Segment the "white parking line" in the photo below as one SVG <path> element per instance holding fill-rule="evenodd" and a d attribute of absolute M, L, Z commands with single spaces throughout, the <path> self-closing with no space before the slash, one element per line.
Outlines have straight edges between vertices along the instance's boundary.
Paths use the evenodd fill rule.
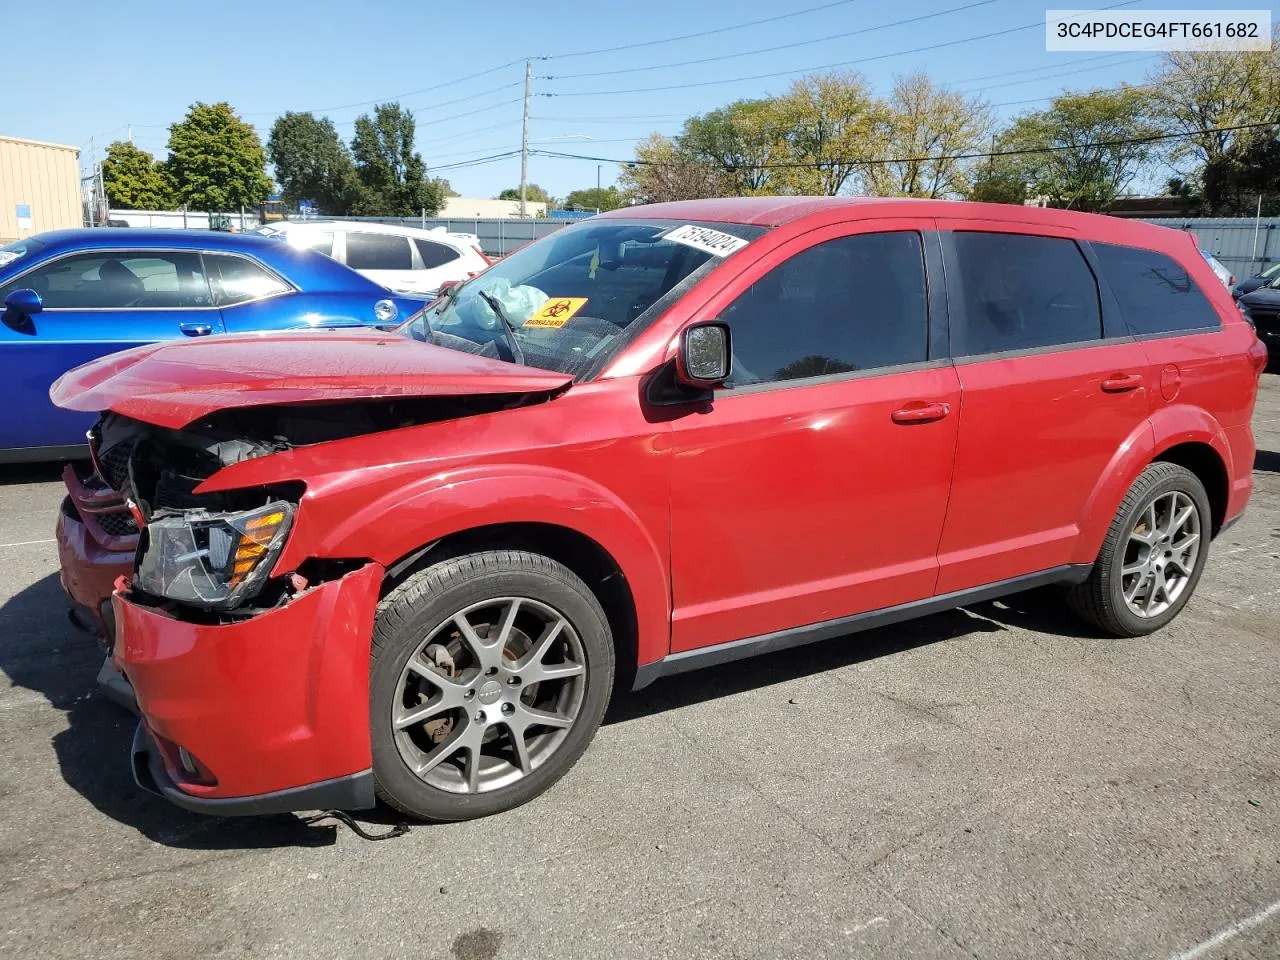
<path fill-rule="evenodd" d="M 1270 917 L 1280 911 L 1280 899 L 1248 917 L 1234 923 L 1208 939 L 1188 950 L 1173 955 L 1169 960 L 1196 960 L 1215 948 L 1244 932 L 1264 922 Z"/>
<path fill-rule="evenodd" d="M 0 543 L 0 548 L 11 547 L 16 547 L 33 545 L 47 544 L 57 542 L 51 538 L 50 539 L 46 539 L 18 542 Z"/>

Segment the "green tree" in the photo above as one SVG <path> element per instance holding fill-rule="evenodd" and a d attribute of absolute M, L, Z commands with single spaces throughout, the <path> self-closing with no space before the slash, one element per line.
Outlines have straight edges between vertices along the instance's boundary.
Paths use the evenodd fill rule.
<path fill-rule="evenodd" d="M 601 188 L 593 187 L 571 191 L 564 200 L 564 207 L 568 209 L 585 210 L 598 210 L 602 212 L 615 209 L 624 205 L 626 201 L 623 195 L 616 186 L 612 186 Z"/>
<path fill-rule="evenodd" d="M 1236 140 L 1249 141 L 1250 130 L 1234 131 L 1220 129 L 1254 123 L 1280 124 L 1280 26 L 1268 51 L 1227 52 L 1208 50 L 1165 52 L 1158 68 L 1147 78 L 1152 114 L 1166 132 L 1184 135 L 1173 142 L 1168 151 L 1173 162 L 1186 159 L 1202 165 L 1221 158 Z"/>
<path fill-rule="evenodd" d="M 806 194 L 836 195 L 854 184 L 855 178 L 865 179 L 874 166 L 863 162 L 883 155 L 889 126 L 888 109 L 874 95 L 864 77 L 855 71 L 807 76 L 795 82 L 787 93 L 774 102 L 772 134 L 782 141 L 770 152 L 782 156 L 788 163 L 805 165 L 777 168 L 770 179 L 779 192 Z"/>
<path fill-rule="evenodd" d="M 445 178 L 434 178 L 430 181 L 435 184 L 439 190 L 442 197 L 447 198 L 461 196 L 452 186 L 449 180 Z"/>
<path fill-rule="evenodd" d="M 173 210 L 173 194 L 162 163 L 157 162 L 151 154 L 126 141 L 116 141 L 108 146 L 102 166 L 103 183 L 109 204 L 112 208 L 134 210 Z"/>
<path fill-rule="evenodd" d="M 436 214 L 444 196 L 438 182 L 427 178 L 425 162 L 414 148 L 416 125 L 412 113 L 393 103 L 376 104 L 372 118 L 367 113 L 357 118 L 351 148 L 362 189 L 352 211 L 367 215 L 412 216 L 425 209 L 428 215 Z"/>
<path fill-rule="evenodd" d="M 1260 197 L 1263 214 L 1271 217 L 1280 206 L 1280 139 L 1273 133 L 1256 133 L 1251 137 L 1238 139 L 1220 155 L 1206 163 L 1202 171 L 1203 197 L 1211 216 L 1250 216 L 1257 211 Z"/>
<path fill-rule="evenodd" d="M 1162 130 L 1151 118 L 1149 97 L 1139 88 L 1125 87 L 1082 94 L 1065 94 L 1054 99 L 1049 110 L 1022 115 L 997 141 L 997 151 L 1008 155 L 995 158 L 979 178 L 985 191 L 997 184 L 1023 183 L 1030 194 L 1047 196 L 1052 206 L 1104 213 L 1157 156 L 1154 139 Z"/>
<path fill-rule="evenodd" d="M 636 145 L 636 162 L 621 165 L 619 179 L 625 199 L 639 203 L 652 203 L 723 196 L 732 190 L 728 176 L 720 166 L 689 156 L 678 140 L 655 132 Z"/>
<path fill-rule="evenodd" d="M 785 139 L 786 119 L 782 116 L 774 98 L 739 101 L 687 120 L 677 140 L 680 153 L 693 162 L 706 164 L 724 171 L 732 193 L 742 195 L 776 193 L 778 178 L 770 164 L 788 161 L 789 153 Z"/>
<path fill-rule="evenodd" d="M 264 172 L 265 153 L 254 128 L 240 119 L 227 102 L 209 104 L 198 102 L 191 107 L 183 120 L 171 126 L 168 144 L 169 157 L 165 167 L 178 201 L 190 209 L 202 211 L 227 211 L 259 205 L 270 192 L 271 182 Z"/>
<path fill-rule="evenodd" d="M 895 78 L 893 91 L 887 103 L 887 125 L 886 162 L 873 165 L 867 171 L 868 189 L 876 195 L 936 198 L 953 198 L 965 195 L 978 168 L 960 157 L 988 147 L 995 123 L 991 110 L 981 98 L 967 96 L 940 88 L 924 73 Z"/>
<path fill-rule="evenodd" d="M 302 200 L 313 200 L 324 213 L 339 215 L 347 214 L 357 198 L 358 184 L 354 163 L 349 150 L 339 137 L 333 123 L 327 118 L 317 118 L 313 114 L 288 112 L 276 119 L 268 139 L 267 152 L 286 203 L 295 204 Z"/>
<path fill-rule="evenodd" d="M 550 204 L 552 199 L 546 189 L 535 183 L 527 183 L 526 188 L 526 202 L 537 202 Z M 508 188 L 501 191 L 497 198 L 501 200 L 520 200 L 520 191 L 518 187 Z"/>

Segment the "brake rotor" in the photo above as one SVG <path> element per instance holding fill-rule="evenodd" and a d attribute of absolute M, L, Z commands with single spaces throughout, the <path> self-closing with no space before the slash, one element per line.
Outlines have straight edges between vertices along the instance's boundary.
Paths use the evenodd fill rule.
<path fill-rule="evenodd" d="M 458 664 L 472 658 L 459 633 L 454 630 L 445 644 L 435 643 L 428 646 L 424 652 L 425 657 L 443 678 L 456 682 L 461 673 Z M 514 664 L 527 655 L 533 648 L 533 640 L 524 632 L 513 625 L 510 638 L 503 650 L 503 660 Z M 433 744 L 443 743 L 454 731 L 456 724 L 455 713 L 449 713 L 424 723 L 423 728 Z M 536 699 L 538 683 L 528 685 L 522 693 L 522 699 L 531 704 Z M 478 638 L 485 639 L 494 625 L 482 624 L 473 628 Z M 486 734 L 486 740 L 500 735 L 498 730 L 491 728 Z"/>

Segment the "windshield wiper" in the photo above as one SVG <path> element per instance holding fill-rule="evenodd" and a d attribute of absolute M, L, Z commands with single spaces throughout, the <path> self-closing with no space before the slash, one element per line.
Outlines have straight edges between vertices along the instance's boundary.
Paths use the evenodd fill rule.
<path fill-rule="evenodd" d="M 505 337 L 512 353 L 514 361 L 522 365 L 526 364 L 523 351 L 516 336 L 514 328 L 497 298 L 483 290 L 477 289 L 477 295 L 482 298 L 495 314 L 501 323 L 504 331 Z"/>

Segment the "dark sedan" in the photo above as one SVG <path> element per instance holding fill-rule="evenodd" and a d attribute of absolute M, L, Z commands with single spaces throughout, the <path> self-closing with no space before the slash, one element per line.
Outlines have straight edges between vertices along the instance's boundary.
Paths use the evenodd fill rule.
<path fill-rule="evenodd" d="M 1280 364 L 1280 289 L 1270 286 L 1262 286 L 1239 298 L 1238 303 L 1245 314 L 1254 324 L 1258 337 L 1267 347 L 1272 365 Z"/>
<path fill-rule="evenodd" d="M 1238 282 L 1232 289 L 1232 293 L 1237 299 L 1258 289 L 1280 280 L 1280 262 L 1269 267 L 1256 275 Z"/>

